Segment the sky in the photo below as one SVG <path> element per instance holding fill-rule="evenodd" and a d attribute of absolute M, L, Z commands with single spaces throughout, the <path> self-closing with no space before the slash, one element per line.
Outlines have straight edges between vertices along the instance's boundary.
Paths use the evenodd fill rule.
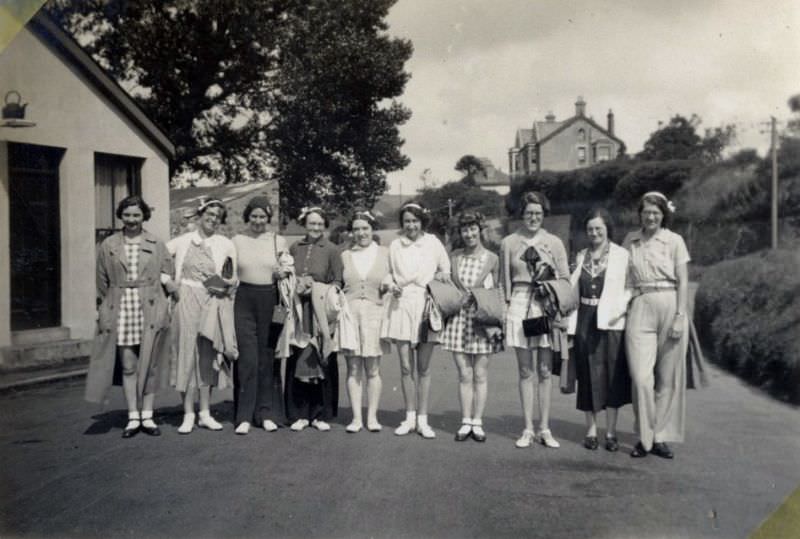
<path fill-rule="evenodd" d="M 559 121 L 573 116 L 578 95 L 586 101 L 586 114 L 604 126 L 609 108 L 614 110 L 616 135 L 626 143 L 629 153 L 639 152 L 650 133 L 675 114 L 702 117 L 700 129 L 734 123 L 737 127 L 738 148 L 754 147 L 763 155 L 769 147 L 768 121 L 772 115 L 783 121 L 791 117 L 786 100 L 800 91 L 800 3 L 796 0 L 772 0 L 763 3 L 750 0 L 613 0 L 398 0 L 388 15 L 389 35 L 412 40 L 415 52 L 405 67 L 412 76 L 400 101 L 411 109 L 413 116 L 401 129 L 404 153 L 412 160 L 409 167 L 389 175 L 389 193 L 413 194 L 422 184 L 422 174 L 440 184 L 460 178 L 453 165 L 465 153 L 488 158 L 499 168 L 508 172 L 508 152 L 518 128 L 529 128 L 551 110 Z"/>

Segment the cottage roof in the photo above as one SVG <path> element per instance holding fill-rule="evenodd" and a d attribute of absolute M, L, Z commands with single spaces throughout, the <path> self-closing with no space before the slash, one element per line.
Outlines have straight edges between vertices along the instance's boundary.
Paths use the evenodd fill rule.
<path fill-rule="evenodd" d="M 175 156 L 175 147 L 163 130 L 156 125 L 126 91 L 67 33 L 42 9 L 28 22 L 28 28 L 39 37 L 52 49 L 87 79 L 92 86 L 104 96 L 156 146 L 170 158 Z"/>
<path fill-rule="evenodd" d="M 551 131 L 544 137 L 539 139 L 539 144 L 543 144 L 557 135 L 579 120 L 584 120 L 597 130 L 610 139 L 615 141 L 620 144 L 624 144 L 621 140 L 612 134 L 607 130 L 588 117 L 580 115 L 576 115 L 563 122 L 555 129 Z M 535 122 L 538 123 L 547 123 L 545 122 Z"/>

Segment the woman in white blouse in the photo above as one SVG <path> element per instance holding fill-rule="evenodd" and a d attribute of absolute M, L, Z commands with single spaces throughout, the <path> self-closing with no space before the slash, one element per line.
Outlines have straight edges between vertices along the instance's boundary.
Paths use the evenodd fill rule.
<path fill-rule="evenodd" d="M 424 232 L 430 221 L 430 212 L 418 203 L 411 202 L 404 205 L 400 211 L 400 221 L 402 228 L 402 235 L 391 243 L 389 248 L 392 282 L 389 286 L 392 296 L 381 333 L 382 338 L 393 341 L 396 345 L 401 367 L 402 385 L 406 410 L 406 418 L 394 431 L 396 435 L 405 435 L 415 430 L 426 439 L 435 438 L 435 433 L 428 423 L 427 417 L 430 383 L 430 360 L 435 343 L 420 335 L 423 330 L 423 325 L 429 323 L 424 318 L 427 285 L 433 279 L 449 281 L 451 268 L 450 261 L 445 248 L 435 235 Z"/>

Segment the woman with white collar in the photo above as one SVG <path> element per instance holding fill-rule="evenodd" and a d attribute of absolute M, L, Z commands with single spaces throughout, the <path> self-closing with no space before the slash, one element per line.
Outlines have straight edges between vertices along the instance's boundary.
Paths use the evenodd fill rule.
<path fill-rule="evenodd" d="M 219 225 L 225 223 L 227 211 L 223 203 L 217 199 L 206 199 L 198 207 L 198 221 L 196 229 L 167 242 L 167 250 L 175 256 L 175 273 L 179 288 L 174 320 L 176 331 L 176 351 L 171 383 L 183 395 L 184 417 L 177 431 L 181 434 L 189 434 L 193 429 L 195 422 L 195 392 L 199 393 L 199 426 L 216 431 L 224 427 L 210 415 L 210 399 L 211 387 L 218 385 L 219 371 L 214 368 L 216 353 L 208 339 L 199 338 L 201 321 L 212 297 L 231 297 L 236 280 L 236 252 L 233 244 L 228 238 L 216 233 Z M 220 277 L 219 286 L 206 283 L 213 276 Z M 223 271 L 227 261 L 230 266 L 230 275 L 223 278 Z"/>
<path fill-rule="evenodd" d="M 596 418 L 598 412 L 606 409 L 606 424 L 605 449 L 615 453 L 619 448 L 616 429 L 619 408 L 631 402 L 631 382 L 624 350 L 624 335 L 627 305 L 631 296 L 631 290 L 625 286 L 629 257 L 627 250 L 612 241 L 613 225 L 610 214 L 604 208 L 593 208 L 584 219 L 583 223 L 590 245 L 577 254 L 576 265 L 570 280 L 580 300 L 579 307 L 569 318 L 568 334 L 575 336 L 575 352 L 577 387 L 576 407 L 585 413 L 587 432 L 584 441 L 584 448 L 595 450 L 599 447 Z"/>
<path fill-rule="evenodd" d="M 429 323 L 424 318 L 427 285 L 434 278 L 445 282 L 450 280 L 451 265 L 446 249 L 436 236 L 425 232 L 430 220 L 430 212 L 418 203 L 410 202 L 400 208 L 400 222 L 403 234 L 389 245 L 390 264 L 393 281 L 389 286 L 392 297 L 381 333 L 382 338 L 392 341 L 396 344 L 401 367 L 401 378 L 406 410 L 406 418 L 394 431 L 396 435 L 403 436 L 415 430 L 426 439 L 435 438 L 435 431 L 428 425 L 427 417 L 430 383 L 430 361 L 435 343 L 426 338 L 423 325 Z"/>
<path fill-rule="evenodd" d="M 351 216 L 348 228 L 353 237 L 353 245 L 342 252 L 343 291 L 354 322 L 357 345 L 356 349 L 346 350 L 347 370 L 347 389 L 353 412 L 352 422 L 346 427 L 347 432 L 356 433 L 363 429 L 362 408 L 363 383 L 366 376 L 367 410 L 366 428 L 371 432 L 379 432 L 382 428 L 377 418 L 377 413 L 382 384 L 380 373 L 380 359 L 385 350 L 380 337 L 383 314 L 383 294 L 386 289 L 389 272 L 389 258 L 388 249 L 377 244 L 373 239 L 373 230 L 376 220 L 368 210 L 358 210 Z"/>

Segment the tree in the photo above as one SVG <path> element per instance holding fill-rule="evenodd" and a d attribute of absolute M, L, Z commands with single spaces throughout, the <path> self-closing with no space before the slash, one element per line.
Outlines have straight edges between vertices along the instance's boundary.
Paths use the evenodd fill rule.
<path fill-rule="evenodd" d="M 454 167 L 456 171 L 460 172 L 464 175 L 462 179 L 463 182 L 474 186 L 476 182 L 476 175 L 481 174 L 487 174 L 483 162 L 473 155 L 468 154 L 463 156 L 459 159 Z"/>
<path fill-rule="evenodd" d="M 688 119 L 680 115 L 676 115 L 664 126 L 653 132 L 645 143 L 643 150 L 637 155 L 637 159 L 649 161 L 683 160 L 700 159 L 706 162 L 715 162 L 721 160 L 722 152 L 735 138 L 735 125 L 730 125 L 706 130 L 703 138 L 697 134 L 697 129 L 702 122 L 699 116 L 693 115 Z"/>
<path fill-rule="evenodd" d="M 122 83 L 176 144 L 175 175 L 204 175 L 227 183 L 274 177 L 281 181 L 283 210 L 293 217 L 306 203 L 322 203 L 344 211 L 354 204 L 370 205 L 386 189 L 385 173 L 404 167 L 409 161 L 402 153 L 398 127 L 410 117 L 410 111 L 397 102 L 408 78 L 403 66 L 413 50 L 410 41 L 387 37 L 385 19 L 394 0 L 363 2 L 356 0 L 51 0 L 49 12 L 81 41 L 98 62 Z"/>
<path fill-rule="evenodd" d="M 467 209 L 481 212 L 486 217 L 499 217 L 503 211 L 503 197 L 496 192 L 484 190 L 476 186 L 467 186 L 461 180 L 445 184 L 438 188 L 426 188 L 420 190 L 418 200 L 426 207 L 430 209 L 433 220 L 431 228 L 433 232 L 443 235 L 451 224 L 449 214 L 451 207 L 454 216 Z"/>

